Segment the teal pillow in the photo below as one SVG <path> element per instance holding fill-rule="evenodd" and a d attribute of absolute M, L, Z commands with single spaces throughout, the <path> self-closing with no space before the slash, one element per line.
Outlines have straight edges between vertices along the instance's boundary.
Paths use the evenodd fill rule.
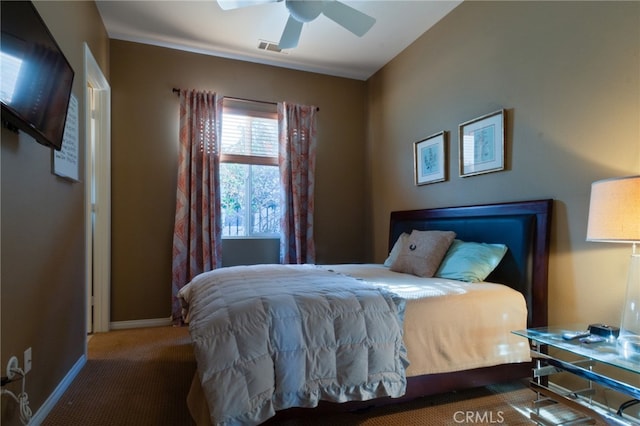
<path fill-rule="evenodd" d="M 469 282 L 477 282 L 484 281 L 489 274 L 496 268 L 507 251 L 507 247 L 502 244 L 493 244 L 470 242 L 466 242 L 456 239 L 450 247 L 440 265 L 435 275 L 437 277 Z"/>

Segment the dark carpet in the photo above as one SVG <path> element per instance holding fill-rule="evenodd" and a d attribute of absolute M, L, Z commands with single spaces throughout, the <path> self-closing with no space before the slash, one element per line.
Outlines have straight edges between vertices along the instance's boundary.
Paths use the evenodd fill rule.
<path fill-rule="evenodd" d="M 187 409 L 186 398 L 196 367 L 187 327 L 157 327 L 151 328 L 113 331 L 94 335 L 89 342 L 87 363 L 44 422 L 42 426 L 117 426 L 121 425 L 152 426 L 190 426 L 194 424 Z M 515 382 L 422 398 L 411 402 L 352 413 L 320 414 L 311 411 L 302 418 L 284 420 L 279 423 L 287 426 L 302 425 L 360 425 L 367 426 L 400 425 L 405 426 L 416 425 L 433 426 L 466 424 L 509 425 L 530 425 L 529 414 L 535 394 L 523 383 Z"/>

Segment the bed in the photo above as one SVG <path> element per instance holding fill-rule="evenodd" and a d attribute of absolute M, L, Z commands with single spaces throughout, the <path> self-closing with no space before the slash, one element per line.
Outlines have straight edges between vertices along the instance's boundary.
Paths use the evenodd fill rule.
<path fill-rule="evenodd" d="M 384 265 L 260 265 L 216 270 L 198 277 L 181 292 L 198 366 L 187 402 L 197 424 L 257 424 L 281 415 L 291 415 L 302 406 L 345 410 L 397 402 L 430 395 L 530 376 L 531 363 L 527 341 L 511 334 L 510 330 L 547 325 L 547 277 L 552 199 L 519 202 L 391 212 L 389 234 L 389 257 Z M 456 242 L 504 247 L 504 252 L 491 272 L 479 282 L 460 281 L 446 277 L 422 278 L 399 267 L 398 253 L 420 254 L 421 244 L 416 248 L 411 235 L 443 235 Z M 455 243 L 449 243 L 437 268 L 439 274 Z M 303 326 L 288 322 L 293 317 L 305 317 Z M 291 339 L 299 335 L 306 343 L 292 343 Z M 279 300 L 276 308 L 265 295 Z M 329 325 L 318 322 L 326 317 L 332 318 Z M 250 334 L 238 339 L 239 329 Z M 281 331 L 275 330 L 274 323 L 282 323 Z M 294 294 L 282 295 L 282 287 Z M 354 329 L 362 329 L 364 337 L 357 334 Z M 320 300 L 306 292 L 317 292 Z"/>

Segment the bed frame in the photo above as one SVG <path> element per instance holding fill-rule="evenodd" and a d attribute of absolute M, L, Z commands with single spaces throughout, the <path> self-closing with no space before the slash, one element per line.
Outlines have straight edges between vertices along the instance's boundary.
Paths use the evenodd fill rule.
<path fill-rule="evenodd" d="M 552 200 L 543 200 L 421 210 L 399 211 L 392 212 L 390 222 L 389 251 L 402 232 L 409 233 L 413 230 L 448 230 L 456 232 L 456 238 L 465 241 L 506 244 L 508 248 L 506 255 L 495 270 L 488 276 L 487 281 L 505 284 L 524 294 L 529 311 L 528 318 L 528 327 L 538 327 L 547 325 L 547 278 Z"/>
<path fill-rule="evenodd" d="M 507 244 L 508 251 L 498 266 L 486 280 L 508 285 L 524 295 L 528 309 L 528 327 L 538 327 L 547 325 L 548 262 L 553 199 L 419 210 L 395 211 L 391 213 L 389 235 L 389 251 L 402 232 L 409 233 L 413 230 L 451 230 L 456 232 L 457 238 L 466 241 Z M 425 396 L 476 387 L 529 377 L 533 366 L 531 362 L 514 364 L 508 364 L 449 373 L 432 374 L 407 378 L 407 391 L 403 397 L 393 399 L 388 397 L 367 401 L 356 401 L 339 404 L 322 402 L 315 410 L 326 411 L 340 411 L 360 409 L 367 407 L 394 404 Z M 302 413 L 309 414 L 307 409 L 292 408 L 278 413 L 275 419 L 296 417 Z"/>
<path fill-rule="evenodd" d="M 466 241 L 507 244 L 508 250 L 500 264 L 488 277 L 487 281 L 505 284 L 524 294 L 528 310 L 527 327 L 547 326 L 548 265 L 553 199 L 540 200 L 519 202 L 392 212 L 390 222 L 389 245 L 390 249 L 402 232 L 409 232 L 413 229 L 422 230 L 451 230 L 456 232 L 456 238 Z M 531 376 L 532 362 L 501 365 L 457 372 L 426 375 L 408 378 L 407 391 L 402 400 L 518 379 Z M 387 398 L 387 402 L 398 401 Z"/>

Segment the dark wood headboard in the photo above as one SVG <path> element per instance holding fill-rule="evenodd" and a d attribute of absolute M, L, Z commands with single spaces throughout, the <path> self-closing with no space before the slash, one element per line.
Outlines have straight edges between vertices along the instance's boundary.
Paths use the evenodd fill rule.
<path fill-rule="evenodd" d="M 456 232 L 456 238 L 465 241 L 506 244 L 508 250 L 500 264 L 486 280 L 507 285 L 524 294 L 528 309 L 528 327 L 538 327 L 547 325 L 548 262 L 550 239 L 550 228 L 553 199 L 494 204 L 401 211 L 392 212 L 390 220 L 389 251 L 402 232 L 409 233 L 413 230 L 448 230 Z"/>

